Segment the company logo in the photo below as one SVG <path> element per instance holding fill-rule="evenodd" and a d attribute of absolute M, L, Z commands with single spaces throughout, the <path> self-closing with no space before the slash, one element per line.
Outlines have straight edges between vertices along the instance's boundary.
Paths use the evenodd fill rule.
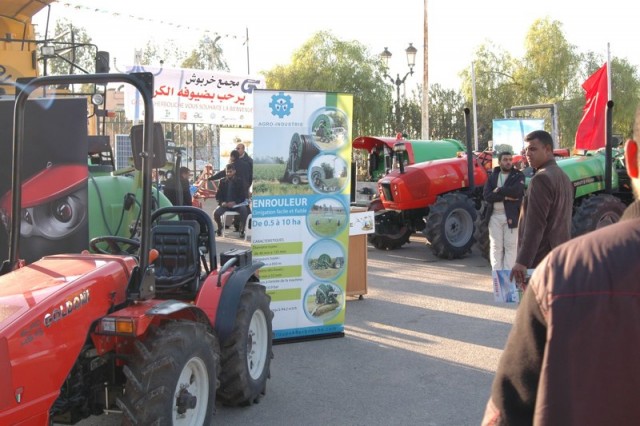
<path fill-rule="evenodd" d="M 89 302 L 89 290 L 85 290 L 78 295 L 68 300 L 63 304 L 55 308 L 44 316 L 44 325 L 47 327 L 69 315 L 85 305 Z"/>
<path fill-rule="evenodd" d="M 271 109 L 272 115 L 278 116 L 280 118 L 290 115 L 292 108 L 293 110 L 294 105 L 291 101 L 291 96 L 283 94 L 285 93 L 280 91 L 278 95 L 272 95 L 272 101 L 268 104 Z"/>

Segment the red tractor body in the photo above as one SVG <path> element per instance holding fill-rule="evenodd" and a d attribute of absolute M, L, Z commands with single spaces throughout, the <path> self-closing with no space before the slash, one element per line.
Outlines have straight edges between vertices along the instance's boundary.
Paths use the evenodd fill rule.
<path fill-rule="evenodd" d="M 378 193 L 385 209 L 398 210 L 407 210 L 425 208 L 435 203 L 438 196 L 469 187 L 469 182 L 466 155 L 455 158 L 436 160 L 419 163 L 405 167 L 403 173 L 396 169 L 392 171 L 378 182 Z M 487 179 L 487 174 L 483 167 L 474 158 L 473 165 L 475 185 L 484 185 Z"/>

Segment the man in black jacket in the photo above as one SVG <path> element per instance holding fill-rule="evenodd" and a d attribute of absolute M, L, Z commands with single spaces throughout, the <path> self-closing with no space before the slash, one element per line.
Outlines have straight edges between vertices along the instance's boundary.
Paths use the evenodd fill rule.
<path fill-rule="evenodd" d="M 640 425 L 640 405 L 637 398 L 640 385 L 640 370 L 637 365 L 640 356 L 640 212 L 640 145 L 635 140 L 625 145 L 625 161 L 636 199 L 625 211 L 619 222 L 570 240 L 553 249 L 537 266 L 518 309 L 513 327 L 500 360 L 482 425 Z M 636 116 L 635 137 L 640 137 L 640 107 Z"/>
<path fill-rule="evenodd" d="M 229 163 L 225 168 L 226 177 L 221 180 L 216 195 L 216 200 L 220 203 L 214 212 L 214 220 L 217 225 L 217 235 L 221 237 L 224 224 L 221 221 L 221 216 L 227 211 L 234 211 L 239 213 L 238 228 L 240 231 L 240 237 L 244 239 L 244 227 L 248 213 L 246 184 L 241 177 L 237 176 L 236 167 L 234 163 Z"/>
<path fill-rule="evenodd" d="M 244 162 L 247 166 L 248 173 L 245 179 L 247 187 L 250 188 L 252 184 L 253 178 L 253 159 L 246 153 L 246 149 L 244 143 L 237 143 L 235 150 L 238 151 L 239 157 L 238 155 L 238 160 Z"/>
<path fill-rule="evenodd" d="M 511 152 L 500 152 L 498 156 L 499 166 L 495 167 L 484 187 L 483 196 L 488 205 L 487 214 L 489 218 L 488 224 L 490 240 L 490 263 L 493 270 L 511 269 L 515 263 L 517 251 L 518 220 L 525 187 L 525 178 L 522 172 L 513 167 L 512 156 Z"/>

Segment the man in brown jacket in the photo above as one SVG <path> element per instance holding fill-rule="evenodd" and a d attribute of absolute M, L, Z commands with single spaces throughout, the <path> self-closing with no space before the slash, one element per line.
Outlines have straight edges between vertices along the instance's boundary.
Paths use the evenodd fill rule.
<path fill-rule="evenodd" d="M 537 130 L 528 134 L 525 138 L 526 145 L 525 154 L 529 165 L 533 168 L 535 173 L 529 184 L 523 201 L 519 219 L 517 251 L 516 262 L 512 269 L 511 275 L 517 283 L 524 283 L 527 269 L 536 267 L 541 260 L 554 248 L 570 239 L 571 235 L 571 221 L 574 192 L 573 185 L 568 177 L 556 163 L 553 152 L 553 141 L 551 136 L 547 131 Z"/>
<path fill-rule="evenodd" d="M 500 361 L 482 425 L 640 425 L 640 405 L 638 397 L 640 386 L 640 338 L 640 207 L 640 144 L 629 140 L 625 147 L 626 168 L 633 184 L 636 201 L 627 208 L 620 222 L 571 240 L 555 249 L 537 266 L 526 291 Z M 636 141 L 640 134 L 636 126 Z"/>

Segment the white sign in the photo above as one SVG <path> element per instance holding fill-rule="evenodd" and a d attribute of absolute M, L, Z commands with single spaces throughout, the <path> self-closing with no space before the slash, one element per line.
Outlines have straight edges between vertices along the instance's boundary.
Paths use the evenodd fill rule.
<path fill-rule="evenodd" d="M 173 69 L 137 66 L 127 68 L 127 72 L 151 72 L 154 76 L 154 91 L 153 100 L 155 122 L 168 122 L 249 126 L 253 124 L 253 90 L 265 87 L 263 78 L 259 76 L 241 76 L 215 71 L 184 69 Z M 125 113 L 127 118 L 136 121 L 144 118 L 144 104 L 137 90 L 130 85 L 125 85 Z"/>
<path fill-rule="evenodd" d="M 374 211 L 366 211 L 364 212 L 350 212 L 350 223 L 349 234 L 350 236 L 374 233 L 375 229 Z"/>

